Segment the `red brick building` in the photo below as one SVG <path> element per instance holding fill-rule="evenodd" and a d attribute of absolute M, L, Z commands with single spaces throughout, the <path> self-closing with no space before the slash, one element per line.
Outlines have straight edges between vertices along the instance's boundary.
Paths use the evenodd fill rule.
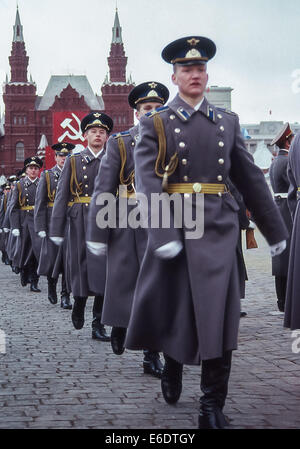
<path fill-rule="evenodd" d="M 0 174 L 8 175 L 13 174 L 22 167 L 24 159 L 35 154 L 47 144 L 51 145 L 58 140 L 74 141 L 74 143 L 83 142 L 79 127 L 80 118 L 91 111 L 103 111 L 112 117 L 114 121 L 114 133 L 134 126 L 134 114 L 128 104 L 127 95 L 134 86 L 131 80 L 126 80 L 126 69 L 127 61 L 122 40 L 122 32 L 117 9 L 115 15 L 110 53 L 108 58 L 109 73 L 101 87 L 101 95 L 94 94 L 86 76 L 67 75 L 63 76 L 51 76 L 47 87 L 43 96 L 37 96 L 36 85 L 32 78 L 28 79 L 27 71 L 29 59 L 26 52 L 23 30 L 18 9 L 17 10 L 15 24 L 13 28 L 13 38 L 11 54 L 9 58 L 9 62 L 11 71 L 10 80 L 7 79 L 3 86 L 3 99 L 5 106 L 5 114 L 4 123 L 0 123 Z M 58 121 L 60 125 L 59 130 L 57 126 Z"/>

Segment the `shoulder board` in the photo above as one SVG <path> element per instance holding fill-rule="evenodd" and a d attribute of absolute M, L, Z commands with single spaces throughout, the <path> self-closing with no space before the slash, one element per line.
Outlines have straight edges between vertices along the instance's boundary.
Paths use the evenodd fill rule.
<path fill-rule="evenodd" d="M 165 111 L 169 109 L 169 107 L 167 106 L 164 106 L 160 107 L 152 111 L 149 111 L 151 112 L 145 114 L 146 117 L 151 117 L 158 113 L 164 112 Z"/>
<path fill-rule="evenodd" d="M 123 137 L 130 136 L 130 135 L 129 131 L 121 131 L 123 132 L 116 133 L 112 135 L 113 138 L 118 139 L 119 137 Z"/>
<path fill-rule="evenodd" d="M 217 110 L 221 112 L 229 114 L 234 116 L 238 115 L 236 113 L 228 109 L 224 108 L 216 107 Z"/>

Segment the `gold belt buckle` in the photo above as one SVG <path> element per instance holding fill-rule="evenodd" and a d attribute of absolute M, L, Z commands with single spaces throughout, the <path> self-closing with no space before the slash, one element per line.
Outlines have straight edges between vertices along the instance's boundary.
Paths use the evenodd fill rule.
<path fill-rule="evenodd" d="M 200 193 L 202 189 L 202 187 L 201 183 L 197 183 L 193 184 L 193 189 L 195 193 Z"/>

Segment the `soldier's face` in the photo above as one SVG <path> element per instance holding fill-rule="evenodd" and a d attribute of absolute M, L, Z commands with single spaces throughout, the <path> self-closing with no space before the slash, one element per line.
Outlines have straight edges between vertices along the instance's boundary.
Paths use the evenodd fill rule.
<path fill-rule="evenodd" d="M 96 149 L 94 150 L 100 151 L 103 147 L 108 138 L 108 136 L 107 131 L 103 128 L 98 127 L 94 127 L 89 129 L 85 132 L 84 137 L 87 139 L 88 145 L 91 149 Z"/>
<path fill-rule="evenodd" d="M 141 103 L 139 106 L 139 108 L 136 112 L 136 117 L 139 121 L 141 117 L 147 113 L 158 108 L 162 106 L 162 104 L 158 102 L 149 102 L 145 103 Z"/>
<path fill-rule="evenodd" d="M 29 165 L 26 169 L 26 174 L 29 178 L 33 180 L 37 178 L 39 174 L 39 170 L 40 170 L 38 166 L 34 165 L 30 166 Z"/>
<path fill-rule="evenodd" d="M 173 83 L 177 86 L 180 94 L 185 97 L 189 98 L 200 99 L 203 97 L 206 87 L 208 79 L 207 68 L 206 64 L 196 64 L 198 65 L 183 66 L 177 65 L 175 71 L 172 75 L 172 79 Z"/>
<path fill-rule="evenodd" d="M 56 162 L 58 166 L 58 167 L 62 169 L 64 165 L 66 158 L 66 156 L 61 156 L 57 154 L 55 157 Z"/>

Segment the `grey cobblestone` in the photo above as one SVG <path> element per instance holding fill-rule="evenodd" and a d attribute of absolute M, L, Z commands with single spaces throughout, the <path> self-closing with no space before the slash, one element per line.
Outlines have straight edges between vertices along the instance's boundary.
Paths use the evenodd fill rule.
<path fill-rule="evenodd" d="M 91 339 L 92 300 L 88 300 L 85 326 L 80 332 L 73 329 L 69 311 L 62 310 L 58 303 L 55 307 L 49 303 L 46 296 L 47 289 L 45 278 L 40 281 L 42 293 L 38 294 L 30 293 L 28 287 L 21 288 L 18 277 L 6 265 L 0 264 L 0 329 L 6 332 L 6 354 L 0 354 L 0 429 L 61 429 L 65 428 L 88 429 L 102 428 L 107 429 L 195 429 L 197 425 L 198 402 L 200 395 L 200 367 L 184 367 L 183 390 L 180 401 L 174 406 L 167 405 L 162 398 L 159 381 L 142 373 L 142 352 L 126 351 L 123 356 L 117 357 L 112 352 L 109 343 L 100 343 Z M 238 351 L 234 352 L 228 399 L 224 411 L 229 418 L 233 429 L 257 429 L 300 428 L 300 356 L 291 352 L 291 333 L 282 327 L 283 315 L 272 315 L 276 310 L 274 280 L 271 275 L 271 263 L 268 246 L 257 232 L 258 250 L 244 251 L 249 279 L 246 290 L 246 299 L 242 301 L 242 307 L 249 315 L 241 320 Z"/>

